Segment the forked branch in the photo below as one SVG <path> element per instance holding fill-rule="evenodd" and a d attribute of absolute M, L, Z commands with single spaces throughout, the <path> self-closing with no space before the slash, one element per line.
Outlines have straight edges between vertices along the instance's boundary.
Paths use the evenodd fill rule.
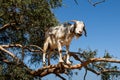
<path fill-rule="evenodd" d="M 26 67 L 26 70 L 30 75 L 43 77 L 47 75 L 52 73 L 57 75 L 59 77 L 64 79 L 65 78 L 60 75 L 58 75 L 62 73 L 67 74 L 66 72 L 69 68 L 69 70 L 77 69 L 81 69 L 83 67 L 92 72 L 98 75 L 102 73 L 109 72 L 120 72 L 119 70 L 102 69 L 100 70 L 102 71 L 97 71 L 88 67 L 87 65 L 88 65 L 92 63 L 99 62 L 107 62 L 116 63 L 120 64 L 120 60 L 118 60 L 111 58 L 91 58 L 85 61 L 81 60 L 75 53 L 77 52 L 70 52 L 70 56 L 72 56 L 76 59 L 74 60 L 80 61 L 80 63 L 73 65 L 68 65 L 63 63 L 59 63 L 55 65 L 51 65 L 42 67 L 36 70 L 33 70 L 28 67 L 23 63 L 25 62 L 21 62 L 20 61 L 20 65 L 16 64 L 16 63 L 11 62 L 6 59 L 2 58 L 0 60 L 1 61 L 9 65 L 9 64 L 14 65 L 16 65 L 22 67 L 20 66 L 21 64 L 23 68 L 24 67 Z M 4 48 L 18 47 L 27 49 L 34 52 L 36 51 L 39 52 L 37 51 L 41 52 L 41 49 L 43 49 L 36 45 L 24 46 L 23 46 L 19 44 L 11 44 L 9 45 L 0 45 L 0 50 L 4 52 L 4 53 L 9 55 L 13 58 L 18 59 L 20 59 L 13 54 L 15 53 L 12 53 L 6 49 Z M 32 50 L 34 49 L 30 47 L 35 47 L 35 49 L 38 49 L 36 50 Z M 0 54 L 2 54 L 1 52 Z"/>
<path fill-rule="evenodd" d="M 109 58 L 91 58 L 91 59 L 84 62 L 80 64 L 72 65 L 61 64 L 63 65 L 61 66 L 63 71 L 62 72 L 59 65 L 62 63 L 60 63 L 56 65 L 51 65 L 43 67 L 35 71 L 33 71 L 29 72 L 33 75 L 41 76 L 42 77 L 52 73 L 59 73 L 57 74 L 61 73 L 65 73 L 65 70 L 68 69 L 81 69 L 81 68 L 86 66 L 91 63 L 98 62 L 109 62 L 116 63 L 120 63 L 120 60 L 117 60 Z M 105 72 L 120 72 L 120 71 L 116 70 L 104 70 L 100 72 L 95 72 L 94 70 L 94 72 L 98 74 Z"/>

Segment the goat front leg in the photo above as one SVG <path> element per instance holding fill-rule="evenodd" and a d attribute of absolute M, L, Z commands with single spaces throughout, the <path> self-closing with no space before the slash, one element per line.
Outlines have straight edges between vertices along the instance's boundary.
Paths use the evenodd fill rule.
<path fill-rule="evenodd" d="M 46 54 L 47 53 L 43 53 L 43 66 L 47 65 L 46 64 L 45 58 Z"/>
<path fill-rule="evenodd" d="M 51 49 L 48 55 L 48 65 L 51 65 L 50 60 L 52 53 Z"/>
<path fill-rule="evenodd" d="M 44 49 L 43 56 L 43 66 L 47 65 L 46 64 L 46 51 L 48 47 L 48 42 L 45 42 L 44 44 L 43 51 Z"/>
<path fill-rule="evenodd" d="M 66 51 L 67 57 L 66 62 L 69 66 L 71 63 L 69 60 L 70 57 L 69 52 L 69 45 L 66 45 Z"/>
<path fill-rule="evenodd" d="M 62 63 L 64 62 L 62 58 L 62 46 L 60 42 L 61 41 L 58 41 L 58 45 L 59 57 L 59 62 Z"/>

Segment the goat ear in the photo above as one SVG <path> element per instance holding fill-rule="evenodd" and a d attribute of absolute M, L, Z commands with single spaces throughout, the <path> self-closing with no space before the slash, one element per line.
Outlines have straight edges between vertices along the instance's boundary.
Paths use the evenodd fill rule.
<path fill-rule="evenodd" d="M 87 38 L 87 33 L 85 27 L 83 28 L 84 34 Z"/>
<path fill-rule="evenodd" d="M 74 28 L 78 27 L 77 26 L 77 23 L 74 23 Z"/>
<path fill-rule="evenodd" d="M 70 30 L 71 34 L 72 33 L 74 32 L 74 28 L 73 26 Z"/>
<path fill-rule="evenodd" d="M 75 31 L 76 25 L 77 27 L 76 22 L 70 30 L 70 32 L 74 33 Z"/>

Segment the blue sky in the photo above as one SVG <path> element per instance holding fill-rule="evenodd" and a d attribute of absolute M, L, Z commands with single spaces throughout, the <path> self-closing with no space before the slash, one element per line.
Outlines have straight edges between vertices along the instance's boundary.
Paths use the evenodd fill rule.
<path fill-rule="evenodd" d="M 105 50 L 109 52 L 112 55 L 118 59 L 120 59 L 120 0 L 106 0 L 106 2 L 99 4 L 95 7 L 94 7 L 85 0 L 77 0 L 79 5 L 76 5 L 74 1 L 75 0 L 64 0 L 64 6 L 60 8 L 54 9 L 53 12 L 56 16 L 58 20 L 62 23 L 66 21 L 73 20 L 73 19 L 85 21 L 84 22 L 86 26 L 87 32 L 87 37 L 83 36 L 77 40 L 75 39 L 73 39 L 73 40 L 70 47 L 70 51 L 78 51 L 79 48 L 84 49 L 82 50 L 89 49 L 89 48 L 93 50 L 97 49 L 98 51 L 98 57 L 100 57 L 104 55 Z M 91 74 L 90 71 L 88 75 L 87 73 L 87 80 L 100 80 L 100 76 L 95 76 L 97 75 Z M 78 74 L 82 76 L 73 76 L 74 80 L 83 80 L 84 73 L 84 69 L 78 73 Z M 56 79 L 56 78 L 52 76 L 48 76 L 48 78 L 44 78 L 44 80 L 49 80 L 49 78 L 53 79 L 54 78 Z M 57 80 L 59 80 L 59 78 L 58 77 Z"/>
<path fill-rule="evenodd" d="M 120 54 L 120 21 L 119 23 L 120 19 L 120 0 L 106 0 L 106 2 L 99 4 L 95 7 L 94 7 L 85 0 L 78 0 L 78 5 L 75 4 L 74 0 L 64 0 L 64 6 L 61 8 L 54 9 L 53 11 L 60 22 L 63 23 L 63 22 L 75 19 L 83 21 L 84 21 L 85 25 L 86 23 L 87 35 L 89 36 L 85 37 L 83 36 L 77 40 L 74 39 L 71 44 L 70 49 L 72 51 L 77 51 L 79 47 L 80 48 L 85 49 L 91 48 L 92 50 L 97 49 L 98 49 L 98 56 L 103 56 L 105 51 L 105 50 L 109 52 L 112 55 L 119 58 Z"/>

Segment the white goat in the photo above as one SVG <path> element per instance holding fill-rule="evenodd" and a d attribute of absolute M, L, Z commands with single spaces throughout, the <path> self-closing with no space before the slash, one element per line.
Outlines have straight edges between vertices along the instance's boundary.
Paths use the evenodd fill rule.
<path fill-rule="evenodd" d="M 82 36 L 83 30 L 85 34 L 85 37 L 87 33 L 86 32 L 84 23 L 81 21 L 73 20 L 70 22 L 74 22 L 74 24 L 69 24 L 65 26 L 64 24 L 63 24 L 59 26 L 49 28 L 47 32 L 46 33 L 46 38 L 43 48 L 44 53 L 43 54 L 43 65 L 46 65 L 45 59 L 46 55 L 47 48 L 48 49 L 51 51 L 57 48 L 59 53 L 59 62 L 64 62 L 62 58 L 62 46 L 66 46 L 66 52 L 67 56 L 66 61 L 67 64 L 71 64 L 70 60 L 69 62 L 69 56 L 70 58 L 69 53 L 69 48 L 71 41 L 75 35 L 76 38 L 80 38 L 78 37 Z M 48 65 L 50 65 L 50 61 L 49 63 L 50 60 L 48 60 Z M 48 59 L 50 59 L 50 55 L 48 57 Z M 48 53 L 50 54 L 52 53 Z"/>

